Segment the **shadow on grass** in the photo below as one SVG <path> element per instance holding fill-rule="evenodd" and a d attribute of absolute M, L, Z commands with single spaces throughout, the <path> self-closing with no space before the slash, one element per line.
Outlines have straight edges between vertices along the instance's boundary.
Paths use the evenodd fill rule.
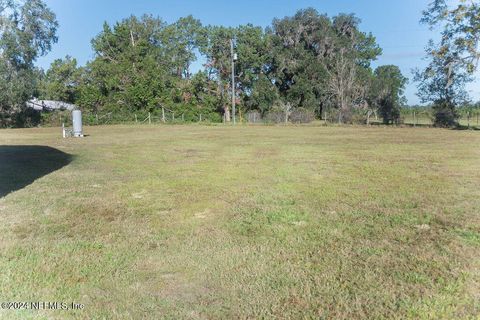
<path fill-rule="evenodd" d="M 13 146 L 0 146 L 0 199 L 10 193 L 25 187 L 42 177 L 62 168 L 67 165 L 73 160 L 73 156 L 56 149 L 47 146 L 19 145 Z"/>

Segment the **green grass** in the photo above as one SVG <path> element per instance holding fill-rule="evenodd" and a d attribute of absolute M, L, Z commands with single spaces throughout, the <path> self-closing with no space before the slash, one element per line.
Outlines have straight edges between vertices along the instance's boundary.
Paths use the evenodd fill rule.
<path fill-rule="evenodd" d="M 0 130 L 0 179 L 9 181 L 0 200 L 0 301 L 58 301 L 84 303 L 82 311 L 0 311 L 1 319 L 218 319 L 233 318 L 322 319 L 478 319 L 480 315 L 480 134 L 476 131 L 459 131 L 424 128 L 261 126 L 245 127 L 193 126 L 121 126 L 87 127 L 85 139 L 62 139 L 58 128 L 10 130 Z M 54 155 L 47 149 L 42 153 L 26 145 L 58 149 Z M 4 145 L 16 145 L 6 151 Z"/>

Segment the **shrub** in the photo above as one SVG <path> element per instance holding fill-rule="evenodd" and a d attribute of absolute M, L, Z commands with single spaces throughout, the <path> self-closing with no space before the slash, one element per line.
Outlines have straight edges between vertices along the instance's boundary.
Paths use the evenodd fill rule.
<path fill-rule="evenodd" d="M 446 102 L 440 102 L 433 107 L 433 113 L 434 117 L 433 122 L 435 127 L 453 127 L 458 125 L 457 119 L 458 121 L 459 116 L 455 109 L 455 106 Z"/>

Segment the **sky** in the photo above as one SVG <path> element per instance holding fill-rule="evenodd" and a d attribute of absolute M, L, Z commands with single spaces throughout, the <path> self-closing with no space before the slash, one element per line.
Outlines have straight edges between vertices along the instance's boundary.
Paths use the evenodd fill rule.
<path fill-rule="evenodd" d="M 280 0 L 176 0 L 66 0 L 45 0 L 48 6 L 56 13 L 59 24 L 58 36 L 59 40 L 50 53 L 37 61 L 38 66 L 47 69 L 52 61 L 69 55 L 76 58 L 80 66 L 94 57 L 90 41 L 101 31 L 104 22 L 111 24 L 133 15 L 151 14 L 160 17 L 168 23 L 174 22 L 180 17 L 192 15 L 204 24 L 235 26 L 249 23 L 264 27 L 270 25 L 273 19 L 293 15 L 297 10 L 312 7 L 333 17 L 339 13 L 355 13 L 362 21 L 360 29 L 365 32 L 372 32 L 383 51 L 382 55 L 373 63 L 373 67 L 389 64 L 398 65 L 406 77 L 410 79 L 405 93 L 410 105 L 419 103 L 416 86 L 413 80 L 412 69 L 426 65 L 424 58 L 424 49 L 429 39 L 436 38 L 439 31 L 430 31 L 427 26 L 419 24 L 422 12 L 431 0 L 298 0 L 294 1 Z M 473 100 L 480 100 L 480 84 L 477 79 L 467 88 Z M 201 68 L 201 59 L 196 66 Z"/>

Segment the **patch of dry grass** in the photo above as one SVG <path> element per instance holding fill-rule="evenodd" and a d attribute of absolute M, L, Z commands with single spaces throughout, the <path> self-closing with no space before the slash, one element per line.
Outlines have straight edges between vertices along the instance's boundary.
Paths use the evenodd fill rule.
<path fill-rule="evenodd" d="M 45 145 L 72 156 L 72 163 L 41 174 L 30 184 L 14 188 L 0 200 L 0 301 L 72 301 L 86 304 L 83 311 L 0 311 L 0 317 L 7 319 L 77 318 L 116 319 L 169 318 L 193 319 L 256 318 L 414 319 L 449 318 L 479 318 L 480 276 L 478 272 L 480 245 L 480 137 L 479 132 L 413 128 L 320 127 L 111 126 L 86 128 L 87 138 L 62 140 L 57 129 L 4 130 L 0 131 L 0 145 Z M 13 168 L 21 173 L 22 164 L 0 163 L 0 169 Z"/>

